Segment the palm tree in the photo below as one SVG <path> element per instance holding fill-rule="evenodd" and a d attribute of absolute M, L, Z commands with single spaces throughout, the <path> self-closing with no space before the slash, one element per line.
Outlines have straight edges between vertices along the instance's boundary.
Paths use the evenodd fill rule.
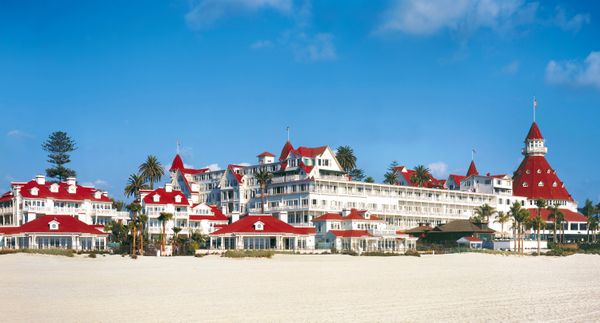
<path fill-rule="evenodd" d="M 265 214 L 265 194 L 267 187 L 268 183 L 269 183 L 273 176 L 273 174 L 265 169 L 261 169 L 255 176 L 257 181 L 258 181 L 261 191 L 261 214 Z"/>
<path fill-rule="evenodd" d="M 541 227 L 546 225 L 546 223 L 539 214 L 537 216 L 532 219 L 531 218 L 530 224 L 537 232 L 537 254 L 539 257 L 541 246 L 540 248 L 541 240 Z"/>
<path fill-rule="evenodd" d="M 131 174 L 128 180 L 128 182 L 124 190 L 125 195 L 128 197 L 134 196 L 135 199 L 138 199 L 140 190 L 147 189 L 149 188 L 147 184 L 146 185 L 146 180 L 141 176 L 137 174 Z"/>
<path fill-rule="evenodd" d="M 595 243 L 597 242 L 597 238 L 596 234 L 600 226 L 599 220 L 598 217 L 594 216 L 593 216 L 589 222 L 588 227 L 590 231 L 591 229 L 592 235 L 592 242 Z"/>
<path fill-rule="evenodd" d="M 140 227 L 140 255 L 144 255 L 144 249 L 145 231 L 146 224 L 148 221 L 148 216 L 145 214 L 140 214 L 138 218 L 139 219 Z"/>
<path fill-rule="evenodd" d="M 497 212 L 497 219 L 493 222 L 501 224 L 502 237 L 504 238 L 505 236 L 504 225 L 510 221 L 510 216 L 509 214 L 502 211 L 498 211 L 500 212 Z"/>
<path fill-rule="evenodd" d="M 375 183 L 375 179 L 373 177 L 369 176 L 365 178 L 365 182 L 368 183 Z"/>
<path fill-rule="evenodd" d="M 153 183 L 160 181 L 164 173 L 164 168 L 158 160 L 156 156 L 149 155 L 144 163 L 139 166 L 139 170 L 140 174 L 144 179 L 150 183 L 150 189 L 153 189 Z"/>
<path fill-rule="evenodd" d="M 474 219 L 479 222 L 485 223 L 489 223 L 489 218 L 496 212 L 495 208 L 494 208 L 486 203 L 474 209 L 475 216 Z"/>
<path fill-rule="evenodd" d="M 337 148 L 336 154 L 336 158 L 342 168 L 344 172 L 348 173 L 356 168 L 356 161 L 357 159 L 354 154 L 353 149 L 349 146 L 341 146 Z"/>
<path fill-rule="evenodd" d="M 556 221 L 555 219 L 557 226 L 558 226 L 561 233 L 561 238 L 559 239 L 561 243 L 564 243 L 564 226 L 563 224 L 565 220 L 564 214 L 561 212 L 556 215 Z"/>
<path fill-rule="evenodd" d="M 135 202 L 128 205 L 127 208 L 132 214 L 132 220 L 130 223 L 130 227 L 132 231 L 132 244 L 131 257 L 134 257 L 136 254 L 136 246 L 137 228 L 139 225 L 137 215 L 138 217 L 138 213 L 141 209 L 141 205 Z"/>
<path fill-rule="evenodd" d="M 175 247 L 176 241 L 177 238 L 179 233 L 182 229 L 181 227 L 175 227 L 173 228 L 174 236 L 172 240 L 172 248 L 173 252 L 175 251 Z M 173 254 L 175 254 L 174 252 Z"/>
<path fill-rule="evenodd" d="M 514 225 L 516 229 L 517 238 L 518 242 L 518 247 L 514 247 L 522 254 L 524 250 L 524 237 L 523 233 L 526 222 L 530 215 L 528 210 L 521 207 L 520 203 L 516 202 L 510 207 L 510 213 L 515 223 Z M 517 244 L 517 241 L 514 243 Z"/>
<path fill-rule="evenodd" d="M 595 208 L 592 201 L 590 199 L 586 199 L 585 203 L 583 208 L 581 209 L 583 214 L 587 217 L 587 241 L 589 244 L 590 240 L 590 221 L 595 211 Z"/>
<path fill-rule="evenodd" d="M 428 168 L 423 165 L 418 165 L 414 168 L 414 172 L 411 178 L 411 182 L 412 182 L 417 185 L 417 186 L 422 187 L 427 183 L 428 183 L 431 178 L 431 174 L 429 168 Z"/>
<path fill-rule="evenodd" d="M 554 204 L 556 205 L 551 205 L 546 208 L 550 211 L 548 218 L 549 219 L 553 220 L 553 240 L 556 245 L 557 242 L 557 225 L 558 225 L 557 221 L 561 215 L 564 219 L 564 215 L 561 211 L 558 204 Z"/>
<path fill-rule="evenodd" d="M 166 222 L 170 221 L 173 217 L 172 213 L 165 212 L 161 212 L 158 218 L 158 219 L 162 224 L 161 245 L 161 255 L 163 255 L 165 251 L 166 237 Z"/>

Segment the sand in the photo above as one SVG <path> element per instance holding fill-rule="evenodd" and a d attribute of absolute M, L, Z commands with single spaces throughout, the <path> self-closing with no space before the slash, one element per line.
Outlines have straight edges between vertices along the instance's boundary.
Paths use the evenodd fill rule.
<path fill-rule="evenodd" d="M 0 312 L 2 322 L 47 322 L 218 321 L 222 322 L 243 321 L 269 322 L 274 321 L 442 321 L 471 322 L 494 321 L 600 321 L 600 256 L 580 255 L 560 258 L 548 257 L 524 257 L 472 254 L 414 257 L 355 257 L 339 255 L 277 255 L 272 259 L 228 259 L 212 256 L 201 258 L 184 257 L 168 258 L 147 257 L 136 260 L 114 256 L 91 258 L 15 254 L 0 256 Z"/>

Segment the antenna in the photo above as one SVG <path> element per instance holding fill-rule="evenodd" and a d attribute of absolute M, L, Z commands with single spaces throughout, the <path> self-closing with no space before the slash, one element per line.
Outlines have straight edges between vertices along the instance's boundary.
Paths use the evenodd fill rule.
<path fill-rule="evenodd" d="M 476 153 L 476 151 L 473 147 L 472 150 L 472 161 L 474 161 L 474 156 Z"/>
<path fill-rule="evenodd" d="M 533 98 L 533 122 L 537 121 L 536 120 L 536 110 L 537 102 L 535 96 Z"/>
<path fill-rule="evenodd" d="M 287 136 L 287 140 L 289 143 L 290 139 L 290 127 L 288 126 L 286 128 Z"/>
<path fill-rule="evenodd" d="M 179 154 L 180 152 L 180 144 L 179 140 L 177 140 L 176 147 L 176 153 Z"/>

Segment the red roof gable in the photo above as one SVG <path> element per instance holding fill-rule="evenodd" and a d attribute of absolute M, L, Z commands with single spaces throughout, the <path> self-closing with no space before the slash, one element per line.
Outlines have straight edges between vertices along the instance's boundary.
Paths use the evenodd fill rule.
<path fill-rule="evenodd" d="M 371 236 L 368 232 L 367 230 L 330 230 L 329 232 L 333 234 L 334 236 L 339 237 L 366 237 Z"/>
<path fill-rule="evenodd" d="M 530 199 L 567 200 L 571 201 L 573 200 L 563 183 L 556 174 L 556 172 L 549 164 L 544 156 L 526 156 L 514 174 L 513 179 L 513 191 L 515 196 L 524 196 Z"/>
<path fill-rule="evenodd" d="M 171 192 L 167 192 L 164 188 L 158 188 L 146 195 L 143 200 L 147 204 L 158 204 L 163 205 L 165 204 L 184 205 L 188 206 L 189 204 L 188 200 L 184 194 L 181 191 L 173 189 Z M 181 202 L 177 203 L 175 200 L 175 196 L 181 196 Z M 154 196 L 157 195 L 160 197 L 158 202 L 154 202 Z"/>
<path fill-rule="evenodd" d="M 14 197 L 12 191 L 10 191 L 5 193 L 1 196 L 0 197 L 0 202 L 9 201 Z"/>
<path fill-rule="evenodd" d="M 283 147 L 281 152 L 280 155 L 279 160 L 281 161 L 285 160 L 290 152 L 294 150 L 294 149 L 290 141 L 288 140 Z"/>
<path fill-rule="evenodd" d="M 183 174 L 187 174 L 194 175 L 204 173 L 210 170 L 208 169 L 210 168 L 195 169 L 189 168 L 185 168 L 183 161 L 179 154 L 177 154 L 174 159 L 171 166 L 170 171 L 180 170 Z"/>
<path fill-rule="evenodd" d="M 217 235 L 233 233 L 244 233 L 267 234 L 271 233 L 290 234 L 307 234 L 305 229 L 296 228 L 270 215 L 249 215 L 231 224 L 224 227 L 217 231 L 212 233 L 211 235 Z M 262 230 L 256 230 L 254 224 L 258 222 L 262 222 L 264 226 Z"/>
<path fill-rule="evenodd" d="M 472 160 L 469 166 L 466 176 L 467 177 L 474 175 L 479 175 L 478 171 L 474 162 L 474 160 Z"/>
<path fill-rule="evenodd" d="M 326 213 L 317 217 L 312 220 L 313 222 L 326 221 L 341 221 L 344 219 L 340 214 L 336 213 Z"/>
<path fill-rule="evenodd" d="M 414 186 L 415 188 L 418 184 L 413 183 L 411 178 L 415 172 L 414 170 L 406 168 L 405 166 L 399 166 L 394 168 L 394 170 L 398 172 L 398 174 L 399 174 L 404 177 L 409 186 Z M 429 188 L 434 188 L 443 187 L 445 181 L 436 179 L 430 174 L 429 180 L 424 186 L 424 187 Z"/>
<path fill-rule="evenodd" d="M 587 222 L 587 217 L 582 214 L 566 209 L 560 209 L 564 216 L 564 220 L 568 222 Z M 555 220 L 549 218 L 551 211 L 547 209 L 542 209 L 540 215 L 542 219 L 546 222 L 552 222 Z M 538 210 L 534 208 L 535 209 L 528 209 L 531 219 L 535 218 L 538 214 Z"/>
<path fill-rule="evenodd" d="M 527 135 L 526 140 L 539 140 L 544 139 L 538 126 L 536 122 L 533 122 L 533 123 Z"/>
<path fill-rule="evenodd" d="M 45 182 L 45 184 L 39 184 L 34 179 L 24 184 L 20 189 L 20 194 L 25 198 L 47 198 L 59 200 L 81 201 L 85 200 L 89 200 L 97 202 L 113 202 L 105 195 L 101 193 L 99 198 L 95 198 L 95 194 L 98 190 L 92 187 L 77 185 L 75 193 L 69 193 L 68 191 L 69 185 L 65 182 L 58 183 L 52 182 Z M 52 192 L 50 189 L 53 184 L 57 184 L 58 188 L 57 192 Z M 34 188 L 38 188 L 38 194 L 34 195 L 30 192 Z"/>
<path fill-rule="evenodd" d="M 81 221 L 72 216 L 64 215 L 45 215 L 24 224 L 19 227 L 9 228 L 4 228 L 3 233 L 9 234 L 24 233 L 86 233 L 100 235 L 107 235 L 108 233 L 101 231 L 96 228 Z M 49 225 L 51 221 L 57 221 L 59 224 L 57 230 L 50 230 Z"/>
<path fill-rule="evenodd" d="M 179 154 L 176 154 L 175 158 L 173 160 L 170 170 L 171 171 L 184 168 L 184 165 L 182 160 Z"/>

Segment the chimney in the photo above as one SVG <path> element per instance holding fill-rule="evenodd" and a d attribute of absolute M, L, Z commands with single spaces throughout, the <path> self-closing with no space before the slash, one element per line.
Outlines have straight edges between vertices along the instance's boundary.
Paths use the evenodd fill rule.
<path fill-rule="evenodd" d="M 231 223 L 233 223 L 237 222 L 240 218 L 240 213 L 238 212 L 232 212 L 231 215 Z"/>
<path fill-rule="evenodd" d="M 172 183 L 166 183 L 165 186 L 165 192 L 168 192 L 169 193 L 173 191 L 173 187 Z"/>
<path fill-rule="evenodd" d="M 288 223 L 288 212 L 286 211 L 281 211 L 279 214 L 279 220 L 281 220 L 283 222 Z"/>
<path fill-rule="evenodd" d="M 43 175 L 38 175 L 35 177 L 35 181 L 40 185 L 44 185 L 45 183 L 45 176 Z"/>
<path fill-rule="evenodd" d="M 68 177 L 66 180 L 66 181 L 69 186 L 74 185 L 76 185 L 76 178 L 74 177 Z"/>
<path fill-rule="evenodd" d="M 344 208 L 342 211 L 342 216 L 348 216 L 351 212 L 351 210 L 349 209 Z"/>

